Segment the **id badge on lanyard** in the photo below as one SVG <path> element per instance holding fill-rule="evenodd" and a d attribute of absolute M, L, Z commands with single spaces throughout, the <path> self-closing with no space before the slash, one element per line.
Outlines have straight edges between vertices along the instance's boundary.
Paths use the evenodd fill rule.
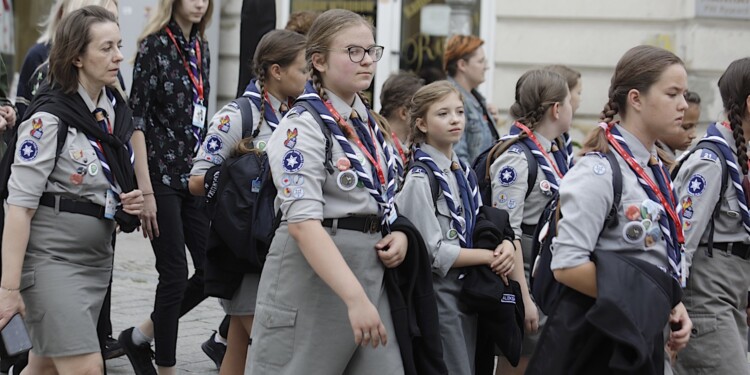
<path fill-rule="evenodd" d="M 201 103 L 194 103 L 194 109 L 192 119 L 192 125 L 196 127 L 201 129 L 205 127 L 206 114 L 207 110 L 205 106 Z"/>
<path fill-rule="evenodd" d="M 108 219 L 114 219 L 116 211 L 117 203 L 117 196 L 115 192 L 110 188 L 105 192 L 105 210 L 104 217 Z"/>

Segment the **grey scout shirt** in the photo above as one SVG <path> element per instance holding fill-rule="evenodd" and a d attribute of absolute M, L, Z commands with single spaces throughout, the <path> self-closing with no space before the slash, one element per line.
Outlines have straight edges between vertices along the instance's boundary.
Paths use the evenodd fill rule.
<path fill-rule="evenodd" d="M 522 236 L 521 224 L 536 225 L 546 205 L 551 198 L 551 194 L 547 195 L 542 189 L 541 183 L 547 179 L 540 166 L 537 166 L 537 176 L 532 185 L 532 190 L 527 199 L 529 169 L 527 160 L 524 152 L 512 146 L 493 162 L 490 169 L 492 192 L 492 206 L 505 210 L 509 213 L 511 226 L 515 235 L 515 239 L 520 240 Z M 552 142 L 536 132 L 534 134 L 546 152 L 551 156 Z M 552 156 L 548 161 L 552 165 L 557 165 L 555 160 Z M 556 184 L 560 183 L 559 178 Z M 546 190 L 551 193 L 550 189 Z"/>
<path fill-rule="evenodd" d="M 432 271 L 438 275 L 445 277 L 457 258 L 461 249 L 459 238 L 449 239 L 447 233 L 452 227 L 452 218 L 444 196 L 441 191 L 436 202 L 432 202 L 432 193 L 428 176 L 422 171 L 413 169 L 407 173 L 402 190 L 397 194 L 396 203 L 400 214 L 410 219 L 422 235 L 432 260 Z M 458 157 L 454 152 L 451 159 L 430 145 L 421 144 L 421 149 L 431 157 L 443 172 L 454 197 L 460 197 L 459 190 L 455 175 L 450 169 L 453 162 L 458 162 Z M 466 218 L 460 199 L 456 199 L 462 218 Z"/>
<path fill-rule="evenodd" d="M 339 175 L 353 167 L 342 170 L 336 167 L 346 159 L 343 149 L 332 136 L 330 140 L 334 173 L 330 174 L 325 170 L 325 136 L 311 114 L 307 112 L 300 114 L 295 111 L 290 111 L 281 122 L 268 141 L 267 152 L 275 186 L 278 191 L 275 206 L 281 210 L 283 220 L 294 223 L 310 220 L 322 220 L 326 218 L 340 218 L 356 215 L 379 215 L 379 206 L 366 189 L 358 185 L 346 190 L 339 186 Z M 361 119 L 367 119 L 367 108 L 358 96 L 351 106 L 329 91 L 328 96 L 334 108 L 353 127 L 350 117 L 354 110 Z M 366 172 L 372 171 L 371 164 L 354 142 L 348 141 Z M 377 144 L 381 168 L 387 175 L 387 168 L 382 148 Z"/>
<path fill-rule="evenodd" d="M 710 151 L 704 149 L 693 152 L 684 162 L 674 181 L 674 185 L 681 210 L 680 217 L 685 235 L 686 265 L 691 266 L 693 254 L 700 247 L 705 247 L 710 229 L 709 222 L 719 198 L 719 191 L 721 187 L 722 170 L 719 159 Z M 727 187 L 719 209 L 719 213 L 714 222 L 714 243 L 729 242 L 741 242 L 750 243 L 750 236 L 743 228 L 740 208 L 737 198 L 736 190 L 732 183 L 731 177 L 728 175 Z M 730 146 L 732 153 L 736 155 L 736 148 L 732 132 L 723 126 L 717 125 L 718 130 Z"/>
<path fill-rule="evenodd" d="M 72 126 L 68 126 L 68 134 L 56 164 L 55 160 L 57 143 L 58 117 L 47 112 L 38 112 L 19 125 L 16 151 L 8 185 L 9 196 L 6 203 L 31 209 L 37 209 L 42 194 L 46 192 L 63 196 L 67 198 L 105 205 L 105 195 L 110 185 L 103 172 L 101 165 L 93 147 L 84 133 Z M 92 113 L 97 107 L 102 108 L 107 112 L 111 126 L 115 124 L 114 109 L 103 88 L 95 105 L 84 88 L 79 83 L 78 93 Z"/>
<path fill-rule="evenodd" d="M 629 256 L 644 260 L 665 270 L 669 268 L 666 245 L 657 224 L 641 231 L 632 231 L 633 227 L 641 226 L 646 227 L 641 211 L 648 211 L 656 202 L 650 200 L 638 180 L 636 175 L 622 158 L 615 152 L 622 174 L 622 195 L 621 202 L 617 210 L 618 223 L 616 227 L 602 230 L 606 216 L 612 206 L 614 200 L 612 170 L 605 156 L 593 154 L 582 156 L 573 168 L 567 173 L 560 186 L 560 206 L 562 217 L 559 222 L 557 237 L 553 240 L 551 269 L 572 268 L 588 262 L 593 251 L 617 251 Z M 656 147 L 649 150 L 634 136 L 618 124 L 618 128 L 633 154 L 634 158 L 643 168 L 648 176 L 653 180 L 654 176 L 648 164 L 650 157 L 656 154 Z M 647 232 L 652 229 L 654 236 L 651 244 Z"/>
<path fill-rule="evenodd" d="M 236 147 L 242 139 L 242 120 L 240 108 L 231 102 L 219 110 L 210 121 L 205 139 L 193 161 L 193 166 L 191 170 L 191 175 L 204 175 L 208 169 L 215 165 L 220 165 L 225 160 L 233 155 Z M 267 144 L 273 131 L 265 119 L 260 126 L 260 132 L 253 142 L 256 148 Z M 282 102 L 269 94 L 269 99 L 273 107 L 274 113 L 278 118 L 282 118 L 279 109 Z M 252 104 L 253 130 L 258 129 L 260 118 L 259 110 Z M 235 100 L 249 100 L 248 98 L 242 97 Z"/>

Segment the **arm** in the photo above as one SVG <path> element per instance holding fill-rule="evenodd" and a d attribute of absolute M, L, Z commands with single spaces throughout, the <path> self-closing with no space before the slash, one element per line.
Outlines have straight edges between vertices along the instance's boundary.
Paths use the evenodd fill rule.
<path fill-rule="evenodd" d="M 561 283 L 584 294 L 593 298 L 597 298 L 596 269 L 596 265 L 590 261 L 577 266 L 569 268 L 556 269 L 553 271 L 556 280 Z"/>
<path fill-rule="evenodd" d="M 381 341 L 384 346 L 387 342 L 387 337 L 384 325 L 380 320 L 377 310 L 365 293 L 363 288 L 341 255 L 333 241 L 323 228 L 319 220 L 307 220 L 300 222 L 288 224 L 290 234 L 298 244 L 303 255 L 315 272 L 345 303 L 349 311 L 349 316 L 354 334 L 356 343 L 367 345 L 370 337 L 375 348 Z"/>
<path fill-rule="evenodd" d="M 9 204 L 5 220 L 5 227 L 2 242 L 2 277 L 0 281 L 0 327 L 4 326 L 7 322 L 16 312 L 25 313 L 25 306 L 20 296 L 20 286 L 21 272 L 30 233 L 31 220 L 37 210 Z"/>
<path fill-rule="evenodd" d="M 139 190 L 143 191 L 144 204 L 140 216 L 143 227 L 143 237 L 152 240 L 159 235 L 158 222 L 156 218 L 157 209 L 153 189 L 150 178 L 148 167 L 146 145 L 144 132 L 141 129 L 135 130 L 131 138 L 131 142 L 135 156 L 135 170 L 136 178 Z"/>

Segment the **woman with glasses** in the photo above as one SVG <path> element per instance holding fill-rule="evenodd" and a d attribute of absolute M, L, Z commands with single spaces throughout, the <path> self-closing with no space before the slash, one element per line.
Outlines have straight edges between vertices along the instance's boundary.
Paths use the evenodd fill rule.
<path fill-rule="evenodd" d="M 385 267 L 397 267 L 403 261 L 408 243 L 406 235 L 398 231 L 388 232 L 405 221 L 397 217 L 393 203 L 397 182 L 396 155 L 359 92 L 370 86 L 377 62 L 382 56 L 383 47 L 375 45 L 372 26 L 361 16 L 346 10 L 329 10 L 317 18 L 308 35 L 306 58 L 312 73 L 312 80 L 298 99 L 320 114 L 322 123 L 317 123 L 314 116 L 299 106 L 293 108 L 282 120 L 268 141 L 267 150 L 271 170 L 278 193 L 276 198 L 282 217 L 269 251 L 260 280 L 252 334 L 251 356 L 252 374 L 403 374 L 403 367 L 384 284 Z"/>

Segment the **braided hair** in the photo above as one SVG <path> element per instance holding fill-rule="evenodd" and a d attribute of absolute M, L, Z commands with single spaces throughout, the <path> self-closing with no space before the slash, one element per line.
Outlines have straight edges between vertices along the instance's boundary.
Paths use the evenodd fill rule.
<path fill-rule="evenodd" d="M 747 99 L 750 94 L 750 58 L 743 58 L 732 62 L 720 78 L 718 82 L 719 91 L 722 98 L 723 106 L 730 124 L 737 150 L 737 161 L 742 170 L 743 174 L 748 175 L 748 160 L 746 140 L 742 125 L 744 121 L 749 120 L 748 115 Z"/>
<path fill-rule="evenodd" d="M 619 61 L 612 77 L 607 100 L 600 115 L 601 122 L 608 124 L 615 121 L 616 115 L 624 119 L 627 114 L 627 107 L 628 93 L 634 89 L 642 93 L 646 93 L 652 85 L 658 81 L 662 73 L 669 67 L 676 64 L 684 65 L 681 59 L 669 51 L 657 47 L 641 45 L 632 48 L 625 53 Z M 605 130 L 601 127 L 596 127 L 588 136 L 584 143 L 581 154 L 594 151 L 606 153 L 609 149 Z"/>

